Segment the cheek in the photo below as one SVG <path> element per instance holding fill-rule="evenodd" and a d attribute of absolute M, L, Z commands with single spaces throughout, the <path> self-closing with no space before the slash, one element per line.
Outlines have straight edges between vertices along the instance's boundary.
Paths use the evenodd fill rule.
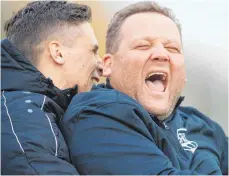
<path fill-rule="evenodd" d="M 185 71 L 184 58 L 182 57 L 176 57 L 178 58 L 171 59 L 171 65 L 172 77 L 174 85 L 174 87 L 175 87 L 181 91 L 183 88 L 185 83 L 186 75 Z"/>
<path fill-rule="evenodd" d="M 80 71 L 85 72 L 93 72 L 91 71 L 95 70 L 97 62 L 97 61 L 94 55 L 92 54 L 88 54 L 90 53 L 83 55 L 82 56 L 78 62 L 79 63 L 76 63 L 80 65 L 82 70 Z"/>
<path fill-rule="evenodd" d="M 121 58 L 119 64 L 117 64 L 117 67 L 119 67 L 121 72 L 122 72 L 122 76 L 123 76 L 127 79 L 129 79 L 129 82 L 133 83 L 138 81 L 140 74 L 142 71 L 143 65 L 144 65 L 143 61 L 140 57 L 136 57 L 136 55 L 134 55 L 130 54 L 132 55 L 128 55 L 124 58 Z"/>
<path fill-rule="evenodd" d="M 140 65 L 138 59 L 134 58 L 135 57 L 130 57 L 130 55 L 126 55 L 125 57 L 119 58 L 116 60 L 112 69 L 111 82 L 115 88 L 133 97 L 135 94 L 135 89 L 138 87 L 135 85 L 139 84 L 139 76 L 142 70 Z"/>

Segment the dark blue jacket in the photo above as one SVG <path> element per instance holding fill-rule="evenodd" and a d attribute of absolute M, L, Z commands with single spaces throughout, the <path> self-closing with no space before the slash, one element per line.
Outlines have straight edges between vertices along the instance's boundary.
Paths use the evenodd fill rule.
<path fill-rule="evenodd" d="M 72 162 L 78 170 L 80 174 L 121 174 L 156 175 L 160 174 L 167 175 L 172 174 L 181 175 L 186 174 L 190 175 L 195 174 L 228 174 L 228 140 L 220 126 L 195 109 L 190 107 L 180 107 L 181 97 L 176 108 L 171 115 L 165 120 L 161 122 L 154 116 L 149 114 L 140 104 L 130 97 L 116 90 L 112 89 L 108 81 L 108 85 L 100 85 L 91 92 L 80 94 L 74 97 L 60 124 L 61 128 L 69 149 Z"/>
<path fill-rule="evenodd" d="M 1 43 L 1 174 L 25 175 L 40 174 L 50 174 L 54 175 L 59 174 L 77 174 L 75 167 L 70 164 L 69 153 L 62 134 L 57 125 L 73 96 L 77 92 L 77 87 L 63 91 L 61 91 L 55 87 L 50 79 L 47 79 L 34 67 L 30 63 L 8 40 L 3 40 Z"/>

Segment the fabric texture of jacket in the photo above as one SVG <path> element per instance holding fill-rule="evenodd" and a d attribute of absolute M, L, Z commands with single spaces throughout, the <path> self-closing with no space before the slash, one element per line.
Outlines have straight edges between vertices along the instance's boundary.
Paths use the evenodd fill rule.
<path fill-rule="evenodd" d="M 125 94 L 113 89 L 108 81 L 106 85 L 99 85 L 93 91 L 77 95 L 73 99 L 60 123 L 60 127 L 69 148 L 70 156 L 72 162 L 78 170 L 80 174 L 94 174 L 99 175 L 106 174 L 113 174 L 117 175 L 121 174 L 152 175 L 168 175 L 172 174 L 176 175 L 211 174 L 228 174 L 228 140 L 220 126 L 194 108 L 180 106 L 182 99 L 181 97 L 176 107 L 172 114 L 165 121 L 159 121 L 155 116 L 150 114 L 136 101 Z"/>
<path fill-rule="evenodd" d="M 77 92 L 77 86 L 71 89 L 64 90 L 62 91 L 55 87 L 50 79 L 46 79 L 16 48 L 9 40 L 6 39 L 1 42 L 1 115 L 1 174 L 26 175 L 38 174 L 45 175 L 50 174 L 54 175 L 59 174 L 78 174 L 74 166 L 70 164 L 69 154 L 67 146 L 61 133 L 57 125 L 59 122 L 72 98 Z"/>

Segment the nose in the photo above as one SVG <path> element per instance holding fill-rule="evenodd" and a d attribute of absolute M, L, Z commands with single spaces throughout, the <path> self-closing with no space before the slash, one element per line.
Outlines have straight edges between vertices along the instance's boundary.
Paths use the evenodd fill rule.
<path fill-rule="evenodd" d="M 150 58 L 152 60 L 163 62 L 171 60 L 170 59 L 170 58 L 166 49 L 162 46 L 163 47 L 158 47 L 152 48 L 152 50 Z"/>

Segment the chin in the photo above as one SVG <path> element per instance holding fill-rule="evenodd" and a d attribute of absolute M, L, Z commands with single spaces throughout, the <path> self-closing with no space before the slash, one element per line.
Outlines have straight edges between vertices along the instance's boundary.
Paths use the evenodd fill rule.
<path fill-rule="evenodd" d="M 146 110 L 148 109 L 148 112 L 152 114 L 153 115 L 157 116 L 161 116 L 166 115 L 169 111 L 170 108 L 165 107 L 167 108 L 165 108 L 156 106 L 149 106 L 151 107 L 147 107 Z"/>
<path fill-rule="evenodd" d="M 166 102 L 157 103 L 156 105 L 151 102 L 151 106 L 147 106 L 147 108 L 145 107 L 146 110 L 153 115 L 155 115 L 159 120 L 163 120 L 170 116 L 172 113 L 175 107 L 180 96 L 177 96 L 173 98 L 171 102 L 171 100 Z M 148 103 L 147 105 L 149 105 Z"/>
<path fill-rule="evenodd" d="M 78 85 L 78 93 L 89 92 L 91 91 L 93 85 L 91 82 L 90 84 L 86 84 Z"/>
<path fill-rule="evenodd" d="M 173 112 L 173 109 L 170 104 L 169 104 L 166 102 L 159 102 L 156 104 L 155 105 L 155 101 L 159 101 L 157 100 L 153 101 L 152 103 L 152 101 L 145 103 L 142 104 L 145 109 L 151 114 L 157 116 L 158 119 L 163 120 L 168 117 L 171 113 L 172 110 Z"/>

